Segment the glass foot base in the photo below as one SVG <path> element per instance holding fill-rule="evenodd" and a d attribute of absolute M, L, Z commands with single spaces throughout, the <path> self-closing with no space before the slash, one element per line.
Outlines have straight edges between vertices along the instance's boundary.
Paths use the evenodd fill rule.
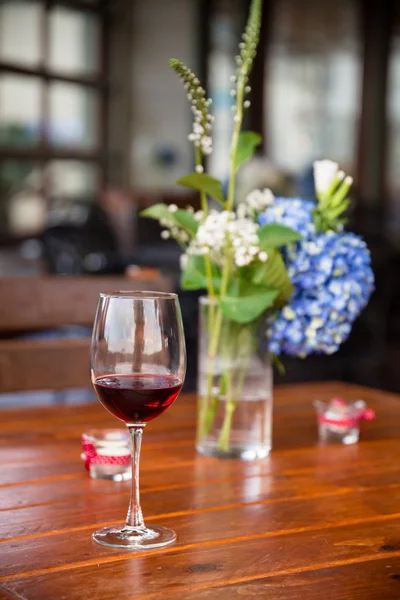
<path fill-rule="evenodd" d="M 106 527 L 97 531 L 92 534 L 92 539 L 97 543 L 105 546 L 124 549 L 135 550 L 145 550 L 161 548 L 175 542 L 177 538 L 176 534 L 173 530 L 158 526 L 151 526 L 143 528 L 133 528 L 125 526 Z"/>

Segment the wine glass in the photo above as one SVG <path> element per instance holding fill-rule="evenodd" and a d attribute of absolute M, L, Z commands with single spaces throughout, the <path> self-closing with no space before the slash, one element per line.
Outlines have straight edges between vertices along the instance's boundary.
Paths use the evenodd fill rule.
<path fill-rule="evenodd" d="M 98 398 L 105 408 L 128 426 L 132 441 L 132 490 L 129 508 L 125 525 L 100 529 L 93 534 L 94 541 L 105 546 L 132 549 L 147 549 L 163 547 L 176 541 L 175 531 L 159 526 L 145 526 L 140 505 L 139 484 L 139 468 L 140 450 L 143 431 L 147 423 L 161 414 L 173 403 L 181 391 L 186 369 L 186 355 L 183 328 L 179 302 L 176 294 L 156 292 L 123 292 L 100 293 L 91 344 L 91 372 L 92 382 Z"/>

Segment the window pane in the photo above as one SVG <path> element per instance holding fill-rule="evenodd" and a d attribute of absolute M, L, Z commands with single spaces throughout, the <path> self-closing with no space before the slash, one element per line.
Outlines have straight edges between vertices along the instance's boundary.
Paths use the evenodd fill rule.
<path fill-rule="evenodd" d="M 97 72 L 99 68 L 100 43 L 99 21 L 96 15 L 85 12 L 80 12 L 62 8 L 55 8 L 51 11 L 50 20 L 49 65 L 52 69 L 66 73 L 92 74 Z"/>
<path fill-rule="evenodd" d="M 41 106 L 41 84 L 40 80 L 35 78 L 15 75 L 0 75 L 0 146 L 7 146 L 20 147 L 32 145 L 38 141 L 40 134 Z"/>
<path fill-rule="evenodd" d="M 228 176 L 230 165 L 230 148 L 233 125 L 233 117 L 231 108 L 234 100 L 231 95 L 232 86 L 231 77 L 235 69 L 235 65 L 233 59 L 236 53 L 245 16 L 243 11 L 244 5 L 240 0 L 218 0 L 215 4 L 215 8 L 211 25 L 210 40 L 211 51 L 208 58 L 209 72 L 208 89 L 213 101 L 212 112 L 215 117 L 213 129 L 213 152 L 209 159 L 210 171 L 219 178 L 224 179 Z"/>
<path fill-rule="evenodd" d="M 265 110 L 267 127 L 267 144 L 270 158 L 281 166 L 293 172 L 298 172 L 308 168 L 316 157 L 329 157 L 342 163 L 344 169 L 354 173 L 356 133 L 359 115 L 359 99 L 361 78 L 360 39 L 358 24 L 357 3 L 349 0 L 281 0 L 277 4 L 272 26 L 272 44 L 268 55 Z"/>
<path fill-rule="evenodd" d="M 86 88 L 73 84 L 59 83 L 54 83 L 50 85 L 49 93 L 50 121 L 48 134 L 50 143 L 58 147 L 63 147 L 73 146 L 85 149 L 92 149 L 97 145 L 98 139 L 97 131 L 98 119 L 98 99 L 95 92 Z"/>
<path fill-rule="evenodd" d="M 38 233 L 42 230 L 46 215 L 46 206 L 41 191 L 41 173 L 38 165 L 28 161 L 5 160 L 0 162 L 0 231 L 19 235 L 29 235 Z"/>
<path fill-rule="evenodd" d="M 41 56 L 41 26 L 42 8 L 39 2 L 28 2 L 17 0 L 3 0 L 0 4 L 0 60 L 7 62 L 13 62 L 29 66 L 35 66 L 39 63 Z"/>
<path fill-rule="evenodd" d="M 46 174 L 51 197 L 54 199 L 96 199 L 99 187 L 99 169 L 97 165 L 90 164 L 71 160 L 58 160 L 49 163 Z"/>

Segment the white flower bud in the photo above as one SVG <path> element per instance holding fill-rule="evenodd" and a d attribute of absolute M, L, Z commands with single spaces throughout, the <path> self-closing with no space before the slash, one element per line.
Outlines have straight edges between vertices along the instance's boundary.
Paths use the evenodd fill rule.
<path fill-rule="evenodd" d="M 247 99 L 244 103 L 244 107 L 247 108 L 249 108 L 251 106 L 251 102 L 248 100 Z"/>
<path fill-rule="evenodd" d="M 249 93 L 251 92 L 251 88 L 250 86 L 246 86 L 244 91 L 246 92 L 244 93 Z"/>
<path fill-rule="evenodd" d="M 161 233 L 161 238 L 165 240 L 169 239 L 170 237 L 170 232 L 166 230 L 163 230 Z"/>
<path fill-rule="evenodd" d="M 201 165 L 196 165 L 195 170 L 198 174 L 202 174 L 204 171 L 204 167 Z"/>
<path fill-rule="evenodd" d="M 266 262 L 268 258 L 268 256 L 267 252 L 263 251 L 261 251 L 260 253 L 259 251 L 258 257 L 261 262 Z"/>
<path fill-rule="evenodd" d="M 171 204 L 168 206 L 168 210 L 172 213 L 176 212 L 178 209 L 177 205 L 175 204 Z"/>
<path fill-rule="evenodd" d="M 330 160 L 325 160 L 321 161 L 314 161 L 314 178 L 315 186 L 317 194 L 322 194 L 326 193 L 333 182 L 338 175 L 339 167 L 338 163 Z"/>
<path fill-rule="evenodd" d="M 196 122 L 195 121 L 193 128 L 194 133 L 198 135 L 202 135 L 204 132 L 204 128 L 200 123 Z"/>

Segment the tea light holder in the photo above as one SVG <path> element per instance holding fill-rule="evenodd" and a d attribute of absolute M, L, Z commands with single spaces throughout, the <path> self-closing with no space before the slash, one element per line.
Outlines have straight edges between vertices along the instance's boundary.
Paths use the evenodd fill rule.
<path fill-rule="evenodd" d="M 116 429 L 93 429 L 83 434 L 81 441 L 83 450 L 81 457 L 84 461 L 86 470 L 89 472 L 91 478 L 112 480 L 117 482 L 131 479 L 132 475 L 131 470 L 131 444 L 130 437 L 127 431 Z"/>
<path fill-rule="evenodd" d="M 319 435 L 320 441 L 326 443 L 342 443 L 348 445 L 357 443 L 359 440 L 361 421 L 366 420 L 371 420 L 375 418 L 375 412 L 367 406 L 363 400 L 348 402 L 341 398 L 333 398 L 329 402 L 315 401 L 314 406 L 317 412 Z"/>

